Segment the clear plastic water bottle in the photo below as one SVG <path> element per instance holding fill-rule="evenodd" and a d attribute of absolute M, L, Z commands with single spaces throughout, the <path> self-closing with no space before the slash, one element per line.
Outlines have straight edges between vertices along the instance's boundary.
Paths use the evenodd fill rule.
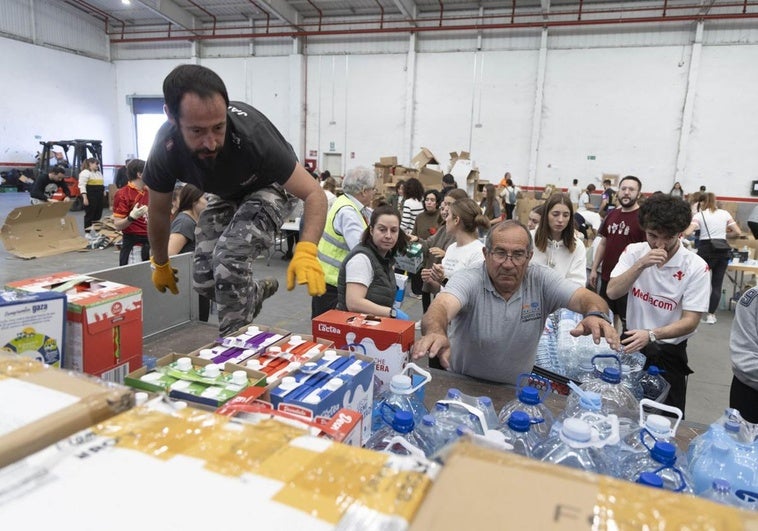
<path fill-rule="evenodd" d="M 415 427 L 416 437 L 427 457 L 431 457 L 446 444 L 446 437 L 436 419 L 432 414 L 422 416 L 421 423 Z"/>
<path fill-rule="evenodd" d="M 676 446 L 668 442 L 656 441 L 646 454 L 633 454 L 622 461 L 620 467 L 621 477 L 635 483 L 643 472 L 651 472 L 660 476 L 663 481 L 663 488 L 671 491 L 692 493 L 692 482 L 686 470 L 677 466 Z"/>
<path fill-rule="evenodd" d="M 668 386 L 668 382 L 661 376 L 662 371 L 656 365 L 651 365 L 640 378 L 639 381 L 643 391 L 644 398 L 655 400 L 659 399 Z"/>
<path fill-rule="evenodd" d="M 400 410 L 395 412 L 390 424 L 383 427 L 371 436 L 365 444 L 365 448 L 380 451 L 385 451 L 402 455 L 410 455 L 425 456 L 422 444 L 414 432 L 414 423 L 412 414 L 408 411 L 404 411 Z"/>
<path fill-rule="evenodd" d="M 462 393 L 458 388 L 449 388 L 445 400 L 467 405 L 473 408 L 472 413 L 481 412 L 480 418 L 483 422 L 481 429 L 482 433 L 488 429 L 496 430 L 500 425 L 497 414 L 495 411 L 491 398 L 484 396 L 473 396 Z"/>
<path fill-rule="evenodd" d="M 641 400 L 644 396 L 644 392 L 638 378 L 630 365 L 622 364 L 622 377 L 621 382 L 632 394 L 637 401 Z"/>
<path fill-rule="evenodd" d="M 582 390 L 596 392 L 602 396 L 602 412 L 607 415 L 614 414 L 621 418 L 634 420 L 637 416 L 639 402 L 629 390 L 621 384 L 621 372 L 620 363 L 617 357 L 612 355 L 599 355 L 592 358 L 594 364 L 597 368 L 597 360 L 601 358 L 610 358 L 615 360 L 616 366 L 605 366 L 598 376 L 581 385 Z M 573 407 L 578 399 L 578 395 L 572 394 L 567 400 L 567 407 Z"/>
<path fill-rule="evenodd" d="M 395 411 L 402 410 L 412 412 L 415 424 L 420 423 L 423 415 L 429 413 L 423 402 L 418 396 L 417 391 L 432 378 L 427 371 L 423 371 L 413 364 L 408 364 L 403 373 L 395 375 L 391 378 L 389 389 L 380 395 L 374 406 L 372 414 L 372 434 L 390 422 Z M 412 385 L 412 378 L 406 373 L 416 369 L 427 377 L 424 381 L 415 386 Z"/>
<path fill-rule="evenodd" d="M 532 453 L 533 457 L 542 461 L 601 474 L 608 474 L 610 467 L 604 454 L 592 444 L 592 428 L 587 422 L 573 418 L 568 418 L 562 424 L 558 432 L 535 445 Z"/>
<path fill-rule="evenodd" d="M 736 485 L 747 486 L 751 483 L 754 474 L 752 469 L 737 461 L 734 446 L 725 440 L 716 440 L 697 457 L 694 462 L 690 464 L 689 470 L 693 480 L 693 491 L 697 494 L 702 493 L 710 487 L 714 479 L 724 479 Z"/>
<path fill-rule="evenodd" d="M 572 374 L 572 378 L 582 384 L 587 382 L 592 379 L 596 378 L 596 372 L 591 357 L 581 357 L 578 362 L 578 364 Z"/>
<path fill-rule="evenodd" d="M 540 440 L 538 436 L 531 430 L 532 424 L 532 420 L 526 412 L 516 410 L 512 413 L 507 420 L 505 425 L 500 430 L 504 437 L 504 442 L 513 446 L 513 452 L 528 457 L 532 457 L 532 450 Z M 542 422 L 541 418 L 538 422 Z"/>
<path fill-rule="evenodd" d="M 548 407 L 543 403 L 545 398 L 550 393 L 550 384 L 548 381 L 530 374 L 521 374 L 517 381 L 517 397 L 504 405 L 498 414 L 498 419 L 503 425 L 513 412 L 519 410 L 524 412 L 534 419 L 541 419 L 544 421 L 531 427 L 540 438 L 548 437 L 554 421 L 554 416 Z M 541 396 L 539 389 L 525 384 L 528 382 L 530 377 L 537 378 L 545 381 L 546 386 Z"/>
<path fill-rule="evenodd" d="M 473 433 L 483 434 L 482 426 L 477 417 L 464 408 L 450 403 L 437 402 L 432 414 L 435 419 L 443 438 L 444 444 L 447 444 L 456 438 L 456 429 L 460 426 L 467 426 Z"/>
<path fill-rule="evenodd" d="M 700 494 L 701 497 L 721 504 L 734 507 L 745 508 L 738 498 L 732 493 L 732 488 L 730 482 L 724 479 L 714 479 L 711 484 L 711 486 Z"/>

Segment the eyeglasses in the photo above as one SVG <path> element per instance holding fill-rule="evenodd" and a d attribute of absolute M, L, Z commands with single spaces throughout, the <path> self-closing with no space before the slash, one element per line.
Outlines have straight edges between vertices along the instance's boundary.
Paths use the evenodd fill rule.
<path fill-rule="evenodd" d="M 495 262 L 500 264 L 505 263 L 507 259 L 510 259 L 515 266 L 523 265 L 526 261 L 528 257 L 528 253 L 524 251 L 515 251 L 511 253 L 506 253 L 508 252 L 498 249 L 493 250 L 488 250 L 488 253 L 492 258 Z"/>

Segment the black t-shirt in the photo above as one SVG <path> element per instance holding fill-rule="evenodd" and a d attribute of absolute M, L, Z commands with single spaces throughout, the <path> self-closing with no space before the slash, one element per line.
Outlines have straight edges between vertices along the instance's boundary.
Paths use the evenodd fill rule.
<path fill-rule="evenodd" d="M 60 188 L 67 197 L 70 197 L 70 191 L 67 185 L 64 181 L 55 181 L 50 178 L 49 175 L 40 175 L 35 181 L 30 192 L 30 197 L 47 202 L 57 191 Z"/>
<path fill-rule="evenodd" d="M 211 168 L 206 167 L 190 152 L 176 127 L 167 121 L 158 131 L 143 173 L 143 180 L 150 189 L 165 193 L 172 192 L 177 181 L 193 184 L 202 190 L 218 195 L 225 199 L 239 199 L 249 193 L 274 183 L 284 184 L 294 171 L 297 158 L 291 146 L 271 122 L 261 113 L 253 107 L 241 102 L 230 102 L 227 112 L 227 127 L 224 145 Z"/>

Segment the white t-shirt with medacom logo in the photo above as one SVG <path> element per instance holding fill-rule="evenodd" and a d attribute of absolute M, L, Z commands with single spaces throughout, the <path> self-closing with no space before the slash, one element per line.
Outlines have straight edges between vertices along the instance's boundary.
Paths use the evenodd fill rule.
<path fill-rule="evenodd" d="M 652 266 L 645 269 L 631 287 L 627 300 L 627 328 L 630 330 L 658 328 L 672 323 L 681 319 L 682 311 L 707 312 L 710 295 L 710 271 L 705 261 L 696 254 L 680 245 L 674 256 L 661 267 Z M 651 250 L 647 241 L 628 245 L 611 274 L 611 279 L 624 273 Z M 660 340 L 667 343 L 677 344 L 694 335 L 695 331 L 684 336 Z"/>

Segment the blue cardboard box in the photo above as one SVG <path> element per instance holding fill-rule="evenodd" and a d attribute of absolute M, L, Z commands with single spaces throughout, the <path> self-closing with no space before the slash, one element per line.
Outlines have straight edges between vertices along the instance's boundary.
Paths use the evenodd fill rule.
<path fill-rule="evenodd" d="M 53 292 L 44 292 L 36 293 L 12 291 L 0 291 L 0 349 L 9 352 L 32 358 L 54 367 L 61 367 L 65 354 L 64 348 L 65 344 L 67 299 L 65 294 Z"/>

